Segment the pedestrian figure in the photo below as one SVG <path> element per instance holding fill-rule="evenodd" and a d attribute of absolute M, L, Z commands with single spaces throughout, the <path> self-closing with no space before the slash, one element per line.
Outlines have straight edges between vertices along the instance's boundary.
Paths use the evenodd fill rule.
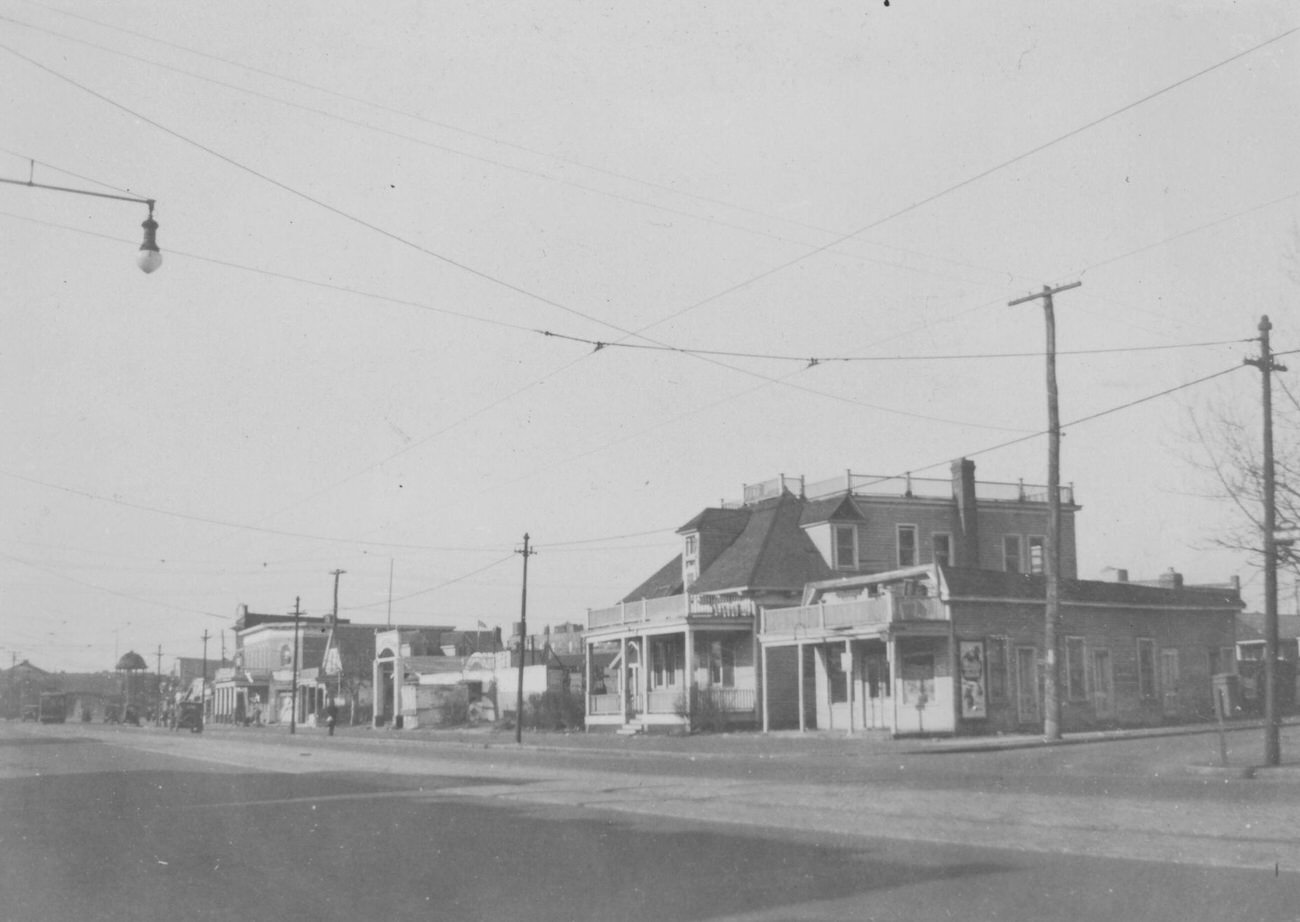
<path fill-rule="evenodd" d="M 337 719 L 338 711 L 336 703 L 331 699 L 326 709 L 326 713 L 328 732 L 328 736 L 333 736 Z"/>

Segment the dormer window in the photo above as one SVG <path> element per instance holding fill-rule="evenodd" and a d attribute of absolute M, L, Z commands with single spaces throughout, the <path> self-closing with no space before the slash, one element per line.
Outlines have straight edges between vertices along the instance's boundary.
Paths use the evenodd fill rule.
<path fill-rule="evenodd" d="M 837 570 L 856 570 L 858 566 L 857 527 L 850 525 L 832 525 L 834 541 L 834 552 L 833 568 Z"/>
<path fill-rule="evenodd" d="M 683 555 L 683 580 L 686 588 L 689 589 L 699 575 L 698 545 L 698 534 L 685 535 Z"/>

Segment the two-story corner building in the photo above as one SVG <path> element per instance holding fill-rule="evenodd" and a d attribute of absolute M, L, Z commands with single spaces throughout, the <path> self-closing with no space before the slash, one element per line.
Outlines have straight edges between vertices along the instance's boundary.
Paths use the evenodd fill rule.
<path fill-rule="evenodd" d="M 765 729 L 887 730 L 896 735 L 937 733 L 967 735 L 1041 729 L 1043 715 L 1045 580 L 1042 575 L 959 568 L 934 563 L 901 570 L 810 583 L 801 606 L 764 610 L 759 630 Z M 1211 717 L 1213 713 L 1213 674 L 1231 670 L 1236 615 L 1243 603 L 1233 587 L 1200 588 L 1067 579 L 1061 582 L 1059 681 L 1063 731 L 1151 725 Z"/>
<path fill-rule="evenodd" d="M 235 624 L 235 650 L 231 666 L 217 669 L 213 684 L 213 702 L 211 718 L 220 723 L 244 724 L 257 718 L 264 722 L 289 721 L 292 711 L 292 676 L 295 660 L 295 635 L 297 636 L 296 661 L 300 670 L 309 661 L 320 662 L 324 654 L 328 638 L 327 618 L 299 616 L 296 628 L 294 615 L 265 614 L 248 611 L 247 606 L 241 606 L 241 613 Z"/>
<path fill-rule="evenodd" d="M 950 481 L 853 474 L 811 485 L 790 476 L 744 487 L 742 502 L 705 509 L 679 529 L 682 551 L 616 606 L 589 612 L 585 636 L 588 727 L 669 727 L 690 725 L 692 712 L 705 707 L 739 725 L 759 725 L 764 713 L 759 693 L 765 681 L 757 629 L 760 609 L 797 606 L 807 585 L 843 576 L 899 570 L 934 563 L 1025 574 L 1043 570 L 1047 517 L 1046 488 L 1014 483 L 976 483 L 973 461 L 955 461 Z M 1073 491 L 1062 489 L 1061 573 L 1069 578 L 1077 575 Z"/>

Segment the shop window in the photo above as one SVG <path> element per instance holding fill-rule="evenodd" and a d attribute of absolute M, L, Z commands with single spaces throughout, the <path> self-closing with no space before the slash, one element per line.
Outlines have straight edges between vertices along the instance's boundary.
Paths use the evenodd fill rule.
<path fill-rule="evenodd" d="M 1065 642 L 1066 674 L 1066 690 L 1067 700 L 1074 701 L 1085 701 L 1087 697 L 1086 686 L 1086 668 L 1085 647 L 1083 638 L 1077 637 L 1067 637 Z"/>
<path fill-rule="evenodd" d="M 1004 702 L 1008 699 L 1008 674 L 1007 641 L 1006 637 L 989 637 L 986 644 L 986 657 L 988 676 L 988 690 L 990 700 Z"/>
<path fill-rule="evenodd" d="M 915 525 L 897 525 L 897 547 L 898 555 L 897 559 L 899 567 L 910 567 L 917 564 L 917 529 Z"/>
<path fill-rule="evenodd" d="M 934 685 L 935 667 L 933 654 L 913 654 L 903 657 L 902 666 L 902 704 L 923 707 L 934 700 Z"/>

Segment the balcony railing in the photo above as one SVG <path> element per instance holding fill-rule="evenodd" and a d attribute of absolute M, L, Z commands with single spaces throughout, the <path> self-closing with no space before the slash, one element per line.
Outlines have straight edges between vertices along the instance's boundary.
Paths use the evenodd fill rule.
<path fill-rule="evenodd" d="M 802 477 L 783 475 L 761 483 L 743 485 L 743 506 L 779 496 L 784 489 L 812 500 L 850 491 L 860 496 L 887 496 L 950 499 L 954 496 L 952 479 L 913 477 L 909 475 L 883 475 L 863 474 L 846 471 L 843 476 L 809 483 Z M 976 499 L 997 502 L 1047 503 L 1047 486 L 1036 484 L 976 481 Z M 1060 502 L 1071 506 L 1074 501 L 1073 484 L 1060 486 Z"/>
<path fill-rule="evenodd" d="M 732 618 L 754 617 L 757 613 L 757 606 L 750 600 L 742 600 L 722 602 L 686 595 L 642 600 L 601 609 L 588 610 L 588 629 L 625 625 L 670 622 L 693 616 Z"/>
<path fill-rule="evenodd" d="M 708 689 L 700 689 L 697 694 L 708 695 L 715 708 L 728 713 L 752 713 L 757 705 L 757 691 L 753 688 L 727 688 L 715 686 Z M 648 706 L 645 713 L 658 714 L 677 714 L 682 712 L 684 705 L 684 691 L 680 687 L 649 692 L 647 700 Z M 620 715 L 624 713 L 625 700 L 619 694 L 589 695 L 588 713 L 594 716 Z M 641 695 L 631 696 L 627 703 L 634 714 L 641 711 Z"/>
<path fill-rule="evenodd" d="M 862 627 L 884 626 L 891 623 L 915 621 L 948 621 L 945 605 L 936 597 L 902 597 L 884 595 L 879 597 L 816 605 L 764 610 L 762 632 L 766 634 L 791 634 L 800 629 L 810 632 Z"/>

